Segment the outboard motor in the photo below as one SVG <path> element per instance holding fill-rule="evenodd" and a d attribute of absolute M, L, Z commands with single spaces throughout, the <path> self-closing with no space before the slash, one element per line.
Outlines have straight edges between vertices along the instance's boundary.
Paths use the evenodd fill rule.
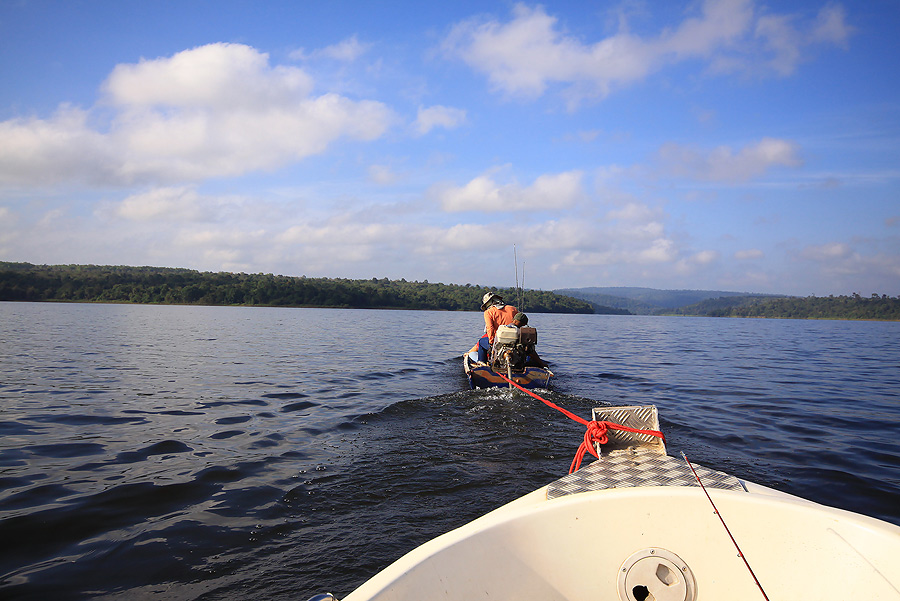
<path fill-rule="evenodd" d="M 532 353 L 537 342 L 537 333 L 535 328 L 525 326 L 518 328 L 513 325 L 505 325 L 499 327 L 495 336 L 495 340 L 492 350 L 490 363 L 493 369 L 500 372 L 515 371 L 523 372 L 528 356 Z"/>

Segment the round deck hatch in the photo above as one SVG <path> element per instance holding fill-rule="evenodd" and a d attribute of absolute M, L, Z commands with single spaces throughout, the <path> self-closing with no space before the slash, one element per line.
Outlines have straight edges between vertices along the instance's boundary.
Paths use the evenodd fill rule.
<path fill-rule="evenodd" d="M 621 601 L 695 601 L 696 583 L 690 568 L 673 552 L 661 548 L 645 548 L 631 555 L 620 567 L 618 578 L 618 592 Z"/>

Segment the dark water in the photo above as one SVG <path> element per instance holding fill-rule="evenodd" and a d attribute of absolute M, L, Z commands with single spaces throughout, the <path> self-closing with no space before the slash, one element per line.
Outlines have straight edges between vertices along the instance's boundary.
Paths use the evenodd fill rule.
<path fill-rule="evenodd" d="M 468 390 L 459 358 L 481 332 L 480 313 L 76 305 L 0 303 L 0 597 L 12 599 L 303 599 L 326 590 L 343 595 L 412 547 L 565 474 L 584 428 L 520 392 Z M 541 354 L 552 361 L 559 376 L 547 398 L 584 417 L 601 404 L 656 404 L 671 455 L 683 451 L 695 462 L 823 503 L 900 523 L 900 323 L 534 315 Z"/>

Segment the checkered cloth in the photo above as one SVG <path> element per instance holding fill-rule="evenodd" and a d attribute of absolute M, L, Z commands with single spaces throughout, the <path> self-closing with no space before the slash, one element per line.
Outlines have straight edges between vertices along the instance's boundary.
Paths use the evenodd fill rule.
<path fill-rule="evenodd" d="M 606 455 L 602 455 L 600 459 L 550 484 L 548 488 L 547 498 L 551 499 L 570 494 L 614 488 L 661 486 L 699 486 L 695 477 L 686 461 L 650 451 L 621 451 Z M 747 491 L 738 478 L 725 473 L 716 471 L 694 464 L 695 469 L 705 487 L 732 490 Z"/>

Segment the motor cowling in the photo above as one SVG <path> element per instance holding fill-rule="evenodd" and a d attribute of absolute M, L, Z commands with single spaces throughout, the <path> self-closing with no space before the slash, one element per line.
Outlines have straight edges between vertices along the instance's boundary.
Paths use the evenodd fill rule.
<path fill-rule="evenodd" d="M 535 328 L 529 327 L 517 327 L 513 325 L 506 325 L 498 327 L 491 355 L 491 364 L 494 369 L 503 372 L 510 370 L 515 371 L 523 371 L 528 357 L 532 353 L 537 342 L 537 333 Z"/>

